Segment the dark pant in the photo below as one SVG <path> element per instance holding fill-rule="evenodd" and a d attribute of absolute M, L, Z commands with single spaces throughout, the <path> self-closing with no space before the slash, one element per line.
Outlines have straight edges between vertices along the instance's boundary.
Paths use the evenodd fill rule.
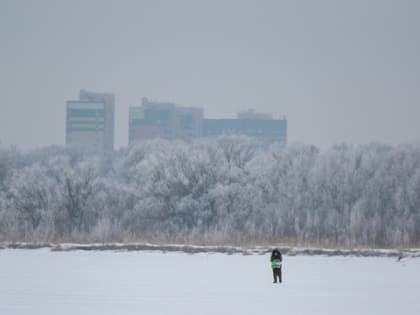
<path fill-rule="evenodd" d="M 279 268 L 273 268 L 273 273 L 274 283 L 278 282 L 277 281 L 277 277 L 280 283 L 281 281 L 282 283 L 282 278 L 281 267 Z"/>

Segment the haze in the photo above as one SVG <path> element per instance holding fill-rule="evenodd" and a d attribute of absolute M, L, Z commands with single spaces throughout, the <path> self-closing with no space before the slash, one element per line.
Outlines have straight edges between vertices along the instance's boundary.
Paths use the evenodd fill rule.
<path fill-rule="evenodd" d="M 139 105 L 142 97 L 174 102 L 181 105 L 202 107 L 208 118 L 235 117 L 237 112 L 251 108 L 277 116 L 286 115 L 289 123 L 288 141 L 314 144 L 323 149 L 342 141 L 353 144 L 373 142 L 402 143 L 420 140 L 420 35 L 420 1 L 355 0 L 285 1 L 121 1 L 85 0 L 61 1 L 52 0 L 26 1 L 0 0 L 0 145 L 14 144 L 23 149 L 65 143 L 65 100 L 77 99 L 80 89 L 114 93 L 116 97 L 115 147 L 127 146 L 128 130 L 128 106 Z"/>

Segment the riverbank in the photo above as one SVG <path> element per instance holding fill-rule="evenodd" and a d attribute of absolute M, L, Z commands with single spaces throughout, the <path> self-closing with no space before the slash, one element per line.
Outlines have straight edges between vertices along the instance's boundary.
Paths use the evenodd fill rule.
<path fill-rule="evenodd" d="M 55 243 L 35 243 L 13 242 L 4 242 L 0 244 L 0 249 L 33 249 L 48 248 L 52 251 L 73 251 L 77 250 L 88 251 L 148 251 L 171 252 L 182 252 L 191 254 L 200 253 L 218 253 L 231 254 L 254 255 L 262 255 L 271 252 L 272 247 L 257 247 L 249 248 L 234 246 L 207 246 L 195 245 L 173 244 L 128 243 L 93 243 L 89 244 L 67 243 L 53 244 Z M 400 249 L 381 249 L 365 248 L 343 249 L 312 248 L 308 247 L 296 247 L 280 246 L 279 249 L 285 255 L 294 256 L 303 255 L 312 256 L 316 255 L 329 256 L 345 256 L 368 257 L 394 257 L 399 258 L 412 257 L 410 258 L 420 257 L 420 248 Z"/>

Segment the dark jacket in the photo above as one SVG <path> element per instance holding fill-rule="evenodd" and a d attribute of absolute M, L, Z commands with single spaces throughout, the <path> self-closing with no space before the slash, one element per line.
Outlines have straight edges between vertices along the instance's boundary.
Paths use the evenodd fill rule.
<path fill-rule="evenodd" d="M 278 249 L 274 249 L 272 252 L 271 256 L 270 261 L 277 260 L 279 260 L 281 263 L 282 259 L 282 256 L 279 250 Z"/>

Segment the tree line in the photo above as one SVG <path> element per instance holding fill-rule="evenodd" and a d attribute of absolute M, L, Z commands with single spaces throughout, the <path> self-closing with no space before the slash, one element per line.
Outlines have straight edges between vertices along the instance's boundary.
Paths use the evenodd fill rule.
<path fill-rule="evenodd" d="M 190 143 L 155 140 L 100 156 L 84 148 L 48 147 L 24 153 L 14 148 L 0 147 L 0 241 L 58 242 L 141 242 L 257 245 L 276 244 L 333 247 L 418 247 L 420 243 L 420 143 L 390 146 L 383 144 L 352 145 L 340 144 L 322 152 L 313 145 L 293 144 L 286 147 L 274 144 L 265 146 L 254 139 L 234 136 L 200 140 Z"/>

